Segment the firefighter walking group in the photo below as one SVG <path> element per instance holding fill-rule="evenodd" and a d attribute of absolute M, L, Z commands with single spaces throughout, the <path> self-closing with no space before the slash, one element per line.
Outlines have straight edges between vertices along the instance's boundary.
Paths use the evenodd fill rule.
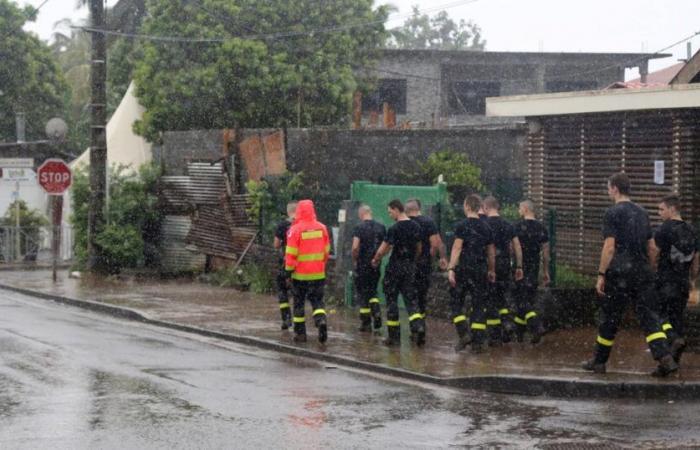
<path fill-rule="evenodd" d="M 411 341 L 420 348 L 426 341 L 426 302 L 434 260 L 448 274 L 451 316 L 456 332 L 455 350 L 460 351 L 470 346 L 473 353 L 483 352 L 486 344 L 497 347 L 514 339 L 522 343 L 527 336 L 532 344 L 539 344 L 544 332 L 535 304 L 538 284 L 549 284 L 549 247 L 547 230 L 536 218 L 532 202 L 526 199 L 519 204 L 520 221 L 512 225 L 499 215 L 499 201 L 491 196 L 468 195 L 463 204 L 465 218 L 454 227 L 454 242 L 449 256 L 434 220 L 422 214 L 419 199 L 393 200 L 386 207 L 394 223 L 388 230 L 373 218 L 371 208 L 364 204 L 357 210 L 361 223 L 353 230 L 352 256 L 361 332 L 380 332 L 384 325 L 377 291 L 382 260 L 390 254 L 384 273 L 383 288 L 386 301 L 386 346 L 400 346 L 401 331 L 398 298 L 403 296 L 408 318 Z M 659 203 L 659 213 L 664 223 L 653 233 L 645 210 L 630 200 L 630 180 L 623 172 L 608 179 L 608 193 L 614 204 L 605 214 L 603 229 L 604 240 L 596 286 L 600 304 L 601 318 L 593 357 L 582 365 L 583 369 L 597 373 L 604 373 L 619 325 L 628 306 L 633 305 L 652 355 L 659 365 L 652 375 L 665 376 L 676 371 L 685 346 L 683 317 L 691 283 L 698 275 L 698 242 L 693 228 L 681 219 L 679 197 L 669 195 Z M 328 230 L 317 220 L 312 200 L 303 200 L 287 206 L 288 219 L 280 223 L 275 232 L 275 247 L 285 252 L 276 281 L 283 329 L 293 327 L 295 342 L 307 342 L 305 300 L 310 302 L 319 342 L 325 343 L 329 335 L 323 296 L 325 269 L 330 249 Z M 290 308 L 288 290 L 292 292 L 293 304 Z"/>

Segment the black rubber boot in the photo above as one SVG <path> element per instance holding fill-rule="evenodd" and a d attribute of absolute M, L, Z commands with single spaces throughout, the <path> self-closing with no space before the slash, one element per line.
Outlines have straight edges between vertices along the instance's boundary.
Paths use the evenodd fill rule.
<path fill-rule="evenodd" d="M 292 325 L 291 313 L 290 308 L 282 308 L 280 309 L 281 315 L 281 329 L 284 330 L 288 330 Z"/>
<path fill-rule="evenodd" d="M 671 354 L 674 360 L 678 364 L 680 364 L 681 357 L 687 346 L 686 340 L 682 338 L 678 338 L 672 341 L 671 348 Z"/>
<path fill-rule="evenodd" d="M 396 346 L 400 345 L 400 326 L 387 326 L 387 337 L 384 341 L 384 345 L 389 346 Z"/>
<path fill-rule="evenodd" d="M 361 323 L 358 329 L 358 331 L 363 332 L 370 332 L 371 330 L 371 324 L 372 320 L 370 315 L 368 314 L 362 314 L 361 312 L 360 317 L 360 321 Z"/>
<path fill-rule="evenodd" d="M 424 346 L 426 341 L 426 334 L 424 322 L 421 318 L 415 321 L 414 329 L 416 330 L 413 333 L 415 337 L 415 342 L 418 347 Z"/>
<path fill-rule="evenodd" d="M 304 322 L 295 322 L 293 325 L 294 332 L 295 334 L 294 338 L 294 342 L 306 342 L 306 326 Z"/>
<path fill-rule="evenodd" d="M 673 357 L 669 354 L 663 357 L 659 360 L 659 364 L 657 368 L 651 373 L 652 376 L 657 377 L 665 377 L 677 371 L 678 371 L 679 367 Z"/>
<path fill-rule="evenodd" d="M 456 325 L 456 327 L 458 336 L 458 340 L 454 347 L 455 351 L 458 352 L 466 348 L 471 342 L 471 338 L 465 325 L 461 323 Z"/>
<path fill-rule="evenodd" d="M 594 358 L 585 362 L 581 365 L 582 369 L 588 371 L 593 372 L 598 374 L 602 374 L 606 373 L 606 363 L 597 363 Z"/>

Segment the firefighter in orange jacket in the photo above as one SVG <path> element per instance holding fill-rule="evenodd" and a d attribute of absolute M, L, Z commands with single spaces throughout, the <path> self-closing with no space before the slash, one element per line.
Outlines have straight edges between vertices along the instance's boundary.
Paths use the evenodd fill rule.
<path fill-rule="evenodd" d="M 306 342 L 305 309 L 305 302 L 308 297 L 313 309 L 312 315 L 317 328 L 319 342 L 324 343 L 327 339 L 327 320 L 323 299 L 325 280 L 325 267 L 330 251 L 329 236 L 325 225 L 317 221 L 314 206 L 312 200 L 303 200 L 298 203 L 294 222 L 288 232 L 285 253 L 285 268 L 287 276 L 291 278 L 292 290 L 294 301 L 293 308 L 294 342 Z"/>

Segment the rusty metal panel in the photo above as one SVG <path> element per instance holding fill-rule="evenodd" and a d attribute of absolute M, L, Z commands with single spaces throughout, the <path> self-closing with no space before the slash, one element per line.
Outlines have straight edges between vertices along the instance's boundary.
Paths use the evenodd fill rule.
<path fill-rule="evenodd" d="M 272 175 L 282 175 L 286 170 L 286 166 L 284 142 L 284 135 L 282 131 L 277 131 L 272 133 L 264 135 L 261 133 L 257 133 L 244 139 L 239 145 L 239 153 L 244 167 L 247 174 L 247 179 L 258 181 L 265 176 Z"/>

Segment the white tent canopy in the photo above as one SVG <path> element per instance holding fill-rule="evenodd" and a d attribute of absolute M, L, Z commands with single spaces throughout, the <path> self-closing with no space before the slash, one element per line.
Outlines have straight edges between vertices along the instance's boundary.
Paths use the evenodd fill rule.
<path fill-rule="evenodd" d="M 145 110 L 139 103 L 134 94 L 135 86 L 132 80 L 118 107 L 108 122 L 106 133 L 108 166 L 117 165 L 125 165 L 134 170 L 152 159 L 151 145 L 143 137 L 136 135 L 133 131 L 133 123 L 140 118 Z M 89 150 L 87 150 L 70 164 L 74 168 L 80 165 L 89 165 Z"/>

